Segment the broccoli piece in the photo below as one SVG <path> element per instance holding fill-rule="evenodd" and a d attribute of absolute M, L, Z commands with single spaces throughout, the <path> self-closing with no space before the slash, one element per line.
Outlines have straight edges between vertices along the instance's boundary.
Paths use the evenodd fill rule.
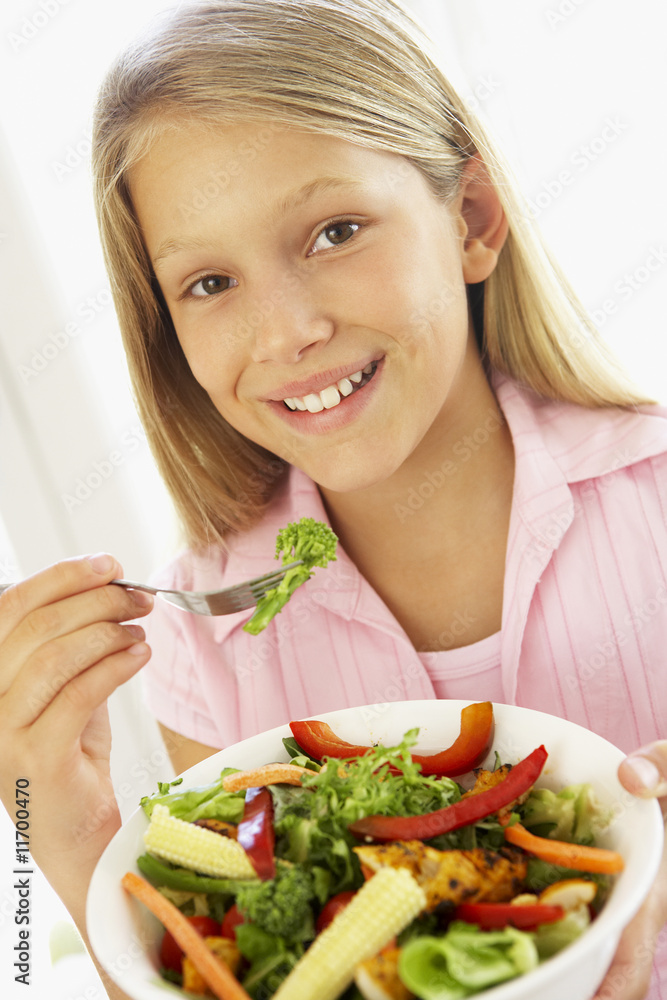
<path fill-rule="evenodd" d="M 329 561 L 335 561 L 338 538 L 329 526 L 312 518 L 304 517 L 298 522 L 289 524 L 278 532 L 276 544 L 276 560 L 282 555 L 283 566 L 302 559 L 302 564 L 289 571 L 277 587 L 269 591 L 258 603 L 253 615 L 243 627 L 245 631 L 255 635 L 262 631 L 289 600 L 295 590 L 313 575 L 312 571 L 315 566 L 325 567 Z"/>
<path fill-rule="evenodd" d="M 311 904 L 316 897 L 312 876 L 303 866 L 287 864 L 278 862 L 275 878 L 262 881 L 253 880 L 239 887 L 236 897 L 236 906 L 246 919 L 271 935 L 281 937 L 288 945 L 311 940 L 315 937 L 313 910 Z"/>

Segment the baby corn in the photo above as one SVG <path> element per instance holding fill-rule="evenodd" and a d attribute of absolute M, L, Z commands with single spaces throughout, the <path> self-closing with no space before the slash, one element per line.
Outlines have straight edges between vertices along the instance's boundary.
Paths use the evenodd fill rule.
<path fill-rule="evenodd" d="M 257 876 L 243 847 L 235 840 L 194 824 L 171 816 L 167 806 L 156 804 L 152 812 L 149 826 L 144 835 L 144 842 L 149 852 L 167 861 L 202 874 L 221 878 L 240 879 L 253 879 Z"/>
<path fill-rule="evenodd" d="M 413 920 L 426 906 L 425 893 L 406 869 L 383 868 L 367 881 L 348 905 L 316 939 L 285 980 L 274 995 L 275 1000 L 335 1000 L 352 981 L 357 965 L 374 955 Z"/>

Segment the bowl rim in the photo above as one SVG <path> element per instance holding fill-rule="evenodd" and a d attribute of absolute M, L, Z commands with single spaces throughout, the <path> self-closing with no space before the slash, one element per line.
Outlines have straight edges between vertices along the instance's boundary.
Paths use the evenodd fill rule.
<path fill-rule="evenodd" d="M 522 976 L 490 988 L 477 995 L 492 1000 L 516 1000 L 518 984 L 528 983 L 531 993 L 556 977 L 564 975 L 580 962 L 582 953 L 590 953 L 612 941 L 614 949 L 624 927 L 636 913 L 650 888 L 659 867 L 664 831 L 661 811 L 657 801 L 639 799 L 625 793 L 631 801 L 628 808 L 642 815 L 642 852 L 646 861 L 639 879 L 632 883 L 620 883 L 628 869 L 618 875 L 614 885 L 623 884 L 624 894 L 612 892 L 597 918 L 580 938 L 548 960 Z M 140 804 L 118 830 L 101 856 L 91 879 L 86 904 L 86 925 L 92 949 L 105 971 L 126 991 L 132 988 L 132 979 L 116 978 L 105 945 L 106 938 L 99 917 L 99 899 L 103 884 L 106 892 L 106 865 L 141 814 L 147 827 L 148 821 Z M 370 719 L 383 718 L 389 708 L 389 723 L 395 714 L 411 710 L 418 714 L 442 711 L 460 714 L 461 709 L 474 702 L 462 699 L 443 700 L 427 699 L 355 706 L 301 717 L 326 721 L 335 729 L 337 722 L 351 722 L 354 728 L 368 724 Z M 286 724 L 262 732 L 224 748 L 179 774 L 185 787 L 210 782 L 223 766 L 243 766 L 228 761 L 230 754 L 247 752 L 267 741 L 276 744 L 284 760 L 288 757 L 282 746 L 282 738 L 292 733 Z M 579 732 L 583 738 L 596 744 L 618 765 L 627 754 L 601 736 L 568 720 L 533 709 L 493 701 L 495 721 L 499 710 L 503 725 L 511 722 L 513 714 L 524 719 L 529 716 L 538 725 L 562 727 L 563 731 Z M 169 984 L 159 978 L 159 970 L 154 968 L 154 980 L 138 979 L 134 988 L 142 987 L 136 995 L 138 999 L 168 997 Z M 135 857 L 127 869 L 138 871 Z M 143 956 L 148 957 L 148 949 L 144 947 Z M 151 986 L 153 991 L 147 992 L 142 988 Z M 403 731 L 411 727 L 402 722 Z M 136 901 L 132 900 L 130 906 L 136 909 Z"/>

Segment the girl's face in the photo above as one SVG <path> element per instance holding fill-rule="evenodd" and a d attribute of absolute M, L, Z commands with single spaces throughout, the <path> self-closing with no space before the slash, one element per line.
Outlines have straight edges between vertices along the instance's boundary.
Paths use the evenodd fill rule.
<path fill-rule="evenodd" d="M 325 489 L 343 491 L 368 488 L 396 473 L 429 436 L 447 434 L 466 398 L 466 381 L 479 360 L 470 345 L 461 218 L 456 210 L 438 202 L 420 172 L 404 159 L 323 135 L 243 123 L 210 131 L 193 124 L 165 132 L 130 175 L 133 199 L 148 250 L 182 348 L 193 373 L 222 416 L 242 434 L 303 470 Z"/>

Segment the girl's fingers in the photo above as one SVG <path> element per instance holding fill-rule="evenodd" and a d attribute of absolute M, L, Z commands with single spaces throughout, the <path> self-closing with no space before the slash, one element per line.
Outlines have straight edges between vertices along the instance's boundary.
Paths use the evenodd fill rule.
<path fill-rule="evenodd" d="M 0 643 L 31 613 L 42 607 L 79 593 L 103 586 L 113 579 L 122 577 L 122 567 L 112 556 L 103 553 L 96 556 L 65 560 L 37 573 L 5 591 L 0 597 Z"/>
<path fill-rule="evenodd" d="M 39 742 L 42 732 L 51 745 L 70 746 L 80 738 L 81 734 L 95 710 L 102 706 L 118 686 L 130 679 L 150 659 L 151 651 L 147 643 L 135 643 L 129 648 L 106 657 L 67 683 L 42 713 L 32 727 L 33 736 Z"/>
<path fill-rule="evenodd" d="M 96 623 L 117 623 L 141 617 L 149 612 L 153 604 L 153 598 L 138 591 L 129 591 L 119 587 L 103 585 L 95 588 L 34 609 L 25 616 L 5 639 L 0 656 L 0 695 L 7 692 L 33 656 L 48 655 L 48 651 L 40 655 L 40 649 L 48 650 L 56 640 L 73 635 Z M 71 655 L 73 659 L 85 654 L 86 650 L 79 650 L 73 643 Z"/>
<path fill-rule="evenodd" d="M 140 626 L 123 626 L 109 622 L 99 622 L 88 626 L 71 635 L 57 638 L 40 646 L 26 663 L 3 698 L 0 710 L 0 718 L 5 726 L 26 727 L 32 724 L 69 684 L 94 665 L 143 641 L 145 635 Z M 115 687 L 120 682 L 116 678 Z"/>
<path fill-rule="evenodd" d="M 660 740 L 641 748 L 626 758 L 619 767 L 619 779 L 625 788 L 633 794 L 645 798 L 663 797 L 667 796 L 667 740 Z"/>
<path fill-rule="evenodd" d="M 625 929 L 621 937 L 619 945 L 611 966 L 592 1000 L 640 1000 L 647 997 L 651 977 L 656 937 L 661 928 L 656 922 L 649 906 L 644 906 Z"/>

